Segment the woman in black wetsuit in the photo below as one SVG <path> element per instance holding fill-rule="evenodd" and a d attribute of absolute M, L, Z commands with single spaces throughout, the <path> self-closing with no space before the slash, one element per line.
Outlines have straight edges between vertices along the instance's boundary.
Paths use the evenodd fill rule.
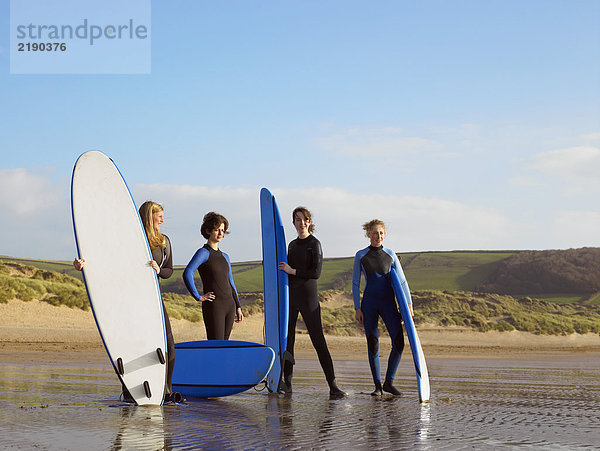
<path fill-rule="evenodd" d="M 164 221 L 164 210 L 161 205 L 152 201 L 146 201 L 140 206 L 139 211 L 140 216 L 150 247 L 153 259 L 149 265 L 156 271 L 159 278 L 164 279 L 170 278 L 173 273 L 172 255 L 172 251 L 170 239 L 165 235 L 160 232 L 160 228 Z M 163 310 L 167 342 L 167 366 L 165 402 L 171 401 L 176 402 L 181 401 L 181 394 L 172 391 L 172 378 L 175 361 L 174 341 L 169 317 L 163 301 Z M 76 270 L 82 270 L 85 263 L 84 259 L 75 259 L 73 263 Z M 133 400 L 123 385 L 123 400 L 127 402 L 133 402 Z"/>
<path fill-rule="evenodd" d="M 318 239 L 312 235 L 314 228 L 311 217 L 311 213 L 304 207 L 297 207 L 292 214 L 293 223 L 298 233 L 298 238 L 290 242 L 288 248 L 288 263 L 281 262 L 278 267 L 289 275 L 290 310 L 289 315 L 287 350 L 291 355 L 291 359 L 284 361 L 284 379 L 281 390 L 290 394 L 292 390 L 291 382 L 293 371 L 294 359 L 295 330 L 298 314 L 301 313 L 312 343 L 318 355 L 319 360 L 330 388 L 330 397 L 342 397 L 347 395 L 336 384 L 333 363 L 323 332 L 321 320 L 321 313 L 318 295 L 317 280 L 320 276 L 323 259 L 321 245 Z"/>
<path fill-rule="evenodd" d="M 184 281 L 189 292 L 196 300 L 202 303 L 203 316 L 208 340 L 228 340 L 233 326 L 234 321 L 239 322 L 243 321 L 243 316 L 232 274 L 230 261 L 228 255 L 219 250 L 219 243 L 227 233 L 228 221 L 224 216 L 210 211 L 204 217 L 200 233 L 207 239 L 207 243 L 197 251 L 188 264 L 183 274 Z M 193 276 L 197 269 L 202 281 L 204 294 L 200 295 L 195 285 Z"/>

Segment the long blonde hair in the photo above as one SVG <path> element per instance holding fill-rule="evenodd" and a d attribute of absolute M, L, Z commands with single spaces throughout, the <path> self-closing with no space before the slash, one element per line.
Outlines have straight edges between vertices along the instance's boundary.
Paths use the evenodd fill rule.
<path fill-rule="evenodd" d="M 161 205 L 152 201 L 146 201 L 139 207 L 139 212 L 147 237 L 151 249 L 164 248 L 166 245 L 166 239 L 164 235 L 154 228 L 153 219 L 154 214 L 161 212 L 164 210 Z"/>

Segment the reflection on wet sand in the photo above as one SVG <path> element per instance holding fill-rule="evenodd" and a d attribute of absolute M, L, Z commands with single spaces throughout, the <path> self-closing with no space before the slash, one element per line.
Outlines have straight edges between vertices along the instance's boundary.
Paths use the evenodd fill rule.
<path fill-rule="evenodd" d="M 166 408 L 162 406 L 125 406 L 120 409 L 121 415 L 120 425 L 112 447 L 114 450 L 129 449 L 135 449 L 172 450 L 172 445 L 170 435 L 166 433 L 164 417 Z"/>
<path fill-rule="evenodd" d="M 426 442 L 429 436 L 430 420 L 430 411 L 431 407 L 430 403 L 423 403 L 420 407 L 420 420 L 417 424 L 416 435 L 422 442 Z"/>
<path fill-rule="evenodd" d="M 447 449 L 508 447 L 522 445 L 544 448 L 572 448 L 595 447 L 600 441 L 600 356 L 570 358 L 529 361 L 458 359 L 429 359 L 433 397 L 429 404 L 419 404 L 412 368 L 408 364 L 400 369 L 396 381 L 403 397 L 373 397 L 369 395 L 372 382 L 364 362 L 340 362 L 337 378 L 350 395 L 342 399 L 330 399 L 317 361 L 303 361 L 295 377 L 294 392 L 288 395 L 276 395 L 252 390 L 226 398 L 188 401 L 188 405 L 167 405 L 160 407 L 133 407 L 118 402 L 120 387 L 110 369 L 44 364 L 0 365 L 0 435 L 6 448 L 77 449 L 280 449 L 284 448 L 305 449 Z"/>

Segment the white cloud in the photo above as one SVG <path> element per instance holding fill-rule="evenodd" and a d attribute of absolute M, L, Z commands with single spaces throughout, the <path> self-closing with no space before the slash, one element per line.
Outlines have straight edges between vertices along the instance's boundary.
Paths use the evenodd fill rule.
<path fill-rule="evenodd" d="M 374 218 L 382 219 L 386 224 L 387 234 L 386 245 L 396 251 L 425 250 L 473 249 L 484 249 L 496 247 L 498 243 L 506 240 L 514 228 L 506 218 L 489 208 L 466 205 L 448 200 L 415 196 L 356 194 L 335 188 L 324 188 L 308 190 L 282 190 L 280 194 L 281 203 L 287 205 L 287 211 L 300 204 L 305 204 L 314 211 L 317 234 L 322 240 L 324 247 L 330 256 L 344 256 L 353 255 L 355 251 L 366 246 L 368 242 L 362 230 L 362 224 Z"/>
<path fill-rule="evenodd" d="M 386 245 L 397 252 L 430 250 L 576 247 L 582 245 L 593 245 L 600 223 L 600 212 L 554 212 L 535 221 L 538 215 L 530 216 L 531 222 L 512 219 L 488 206 L 471 205 L 446 199 L 406 195 L 370 194 L 355 193 L 339 188 L 324 187 L 308 189 L 272 189 L 280 206 L 288 240 L 295 238 L 290 213 L 298 205 L 307 206 L 313 213 L 316 229 L 315 235 L 321 240 L 326 257 L 351 256 L 369 243 L 362 230 L 362 223 L 377 217 L 387 223 Z M 261 260 L 259 188 L 214 187 L 167 184 L 140 185 L 132 187 L 137 205 L 150 198 L 165 205 L 165 221 L 163 231 L 172 238 L 176 264 L 185 264 L 204 242 L 199 230 L 204 214 L 210 210 L 222 213 L 230 220 L 230 234 L 221 245 L 234 261 Z M 67 181 L 52 181 L 51 176 L 25 171 L 3 171 L 2 175 L 12 175 L 2 179 L 2 199 L 5 215 L 1 231 L 9 239 L 3 240 L 0 255 L 52 259 L 71 259 L 75 254 Z M 29 197 L 39 196 L 38 203 L 31 201 L 22 210 L 4 193 L 25 187 L 34 192 Z"/>
<path fill-rule="evenodd" d="M 578 192 L 590 189 L 600 189 L 600 152 L 600 148 L 591 146 L 580 146 L 560 149 L 538 154 L 532 159 L 532 165 L 534 169 L 547 176 L 560 180 L 565 183 L 569 192 Z"/>
<path fill-rule="evenodd" d="M 421 250 L 478 249 L 498 248 L 509 242 L 516 227 L 507 219 L 490 208 L 465 205 L 460 203 L 446 200 L 413 196 L 370 195 L 354 194 L 339 188 L 325 188 L 301 189 L 276 189 L 272 191 L 278 202 L 286 229 L 288 241 L 295 237 L 290 215 L 294 207 L 304 205 L 312 211 L 316 228 L 315 234 L 322 242 L 326 256 L 350 256 L 369 243 L 362 230 L 363 223 L 376 217 L 386 221 L 388 233 L 386 244 L 396 251 Z M 163 231 L 171 237 L 174 247 L 175 261 L 184 264 L 205 241 L 198 232 L 204 213 L 213 210 L 224 214 L 229 220 L 231 233 L 224 241 L 222 247 L 234 261 L 261 260 L 259 201 L 259 189 L 210 188 L 202 187 L 154 184 L 135 186 L 134 191 L 138 204 L 149 198 L 162 203 L 165 208 L 165 223 Z"/>
<path fill-rule="evenodd" d="M 3 238 L 0 245 L 0 255 L 54 259 L 64 259 L 75 255 L 75 250 L 70 211 L 69 194 L 69 186 L 67 180 L 53 180 L 51 170 L 32 171 L 25 169 L 0 169 L 0 207 L 3 213 L 1 229 Z"/>
<path fill-rule="evenodd" d="M 49 178 L 49 174 L 43 172 L 39 173 L 20 168 L 21 169 L 0 169 L 0 207 L 5 210 L 5 214 L 14 215 L 21 217 L 34 216 L 39 213 L 48 211 L 55 207 L 59 202 L 61 195 L 59 187 Z"/>

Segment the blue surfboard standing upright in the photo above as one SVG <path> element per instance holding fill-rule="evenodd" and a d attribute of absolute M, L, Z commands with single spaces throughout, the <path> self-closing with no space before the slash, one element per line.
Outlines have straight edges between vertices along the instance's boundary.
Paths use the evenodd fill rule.
<path fill-rule="evenodd" d="M 280 212 L 274 197 L 267 188 L 262 188 L 260 194 L 261 228 L 262 234 L 263 270 L 264 296 L 265 334 L 266 345 L 272 348 L 275 352 L 275 360 L 267 378 L 267 387 L 270 392 L 277 392 L 281 381 L 284 358 L 287 345 L 287 335 L 289 312 L 289 293 L 288 276 L 285 272 L 278 269 L 278 263 L 287 261 L 287 251 L 284 230 Z"/>
<path fill-rule="evenodd" d="M 409 341 L 415 367 L 418 389 L 419 398 L 420 402 L 427 402 L 430 398 L 430 389 L 428 371 L 424 355 L 412 316 L 411 316 L 406 297 L 402 288 L 402 284 L 396 271 L 393 267 L 390 272 L 390 277 L 396 298 L 404 323 L 407 336 Z"/>

